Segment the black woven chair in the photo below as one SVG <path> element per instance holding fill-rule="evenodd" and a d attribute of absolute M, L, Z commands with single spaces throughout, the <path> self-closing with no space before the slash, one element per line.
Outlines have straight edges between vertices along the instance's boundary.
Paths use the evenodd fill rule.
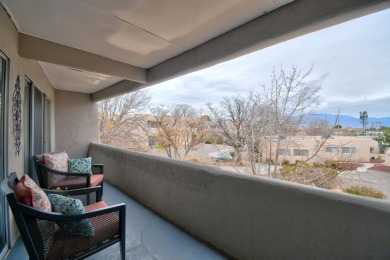
<path fill-rule="evenodd" d="M 69 215 L 50 212 L 45 212 L 33 207 L 18 202 L 13 190 L 18 180 L 16 173 L 12 173 L 1 183 L 1 189 L 6 196 L 27 251 L 31 259 L 82 259 L 110 246 L 119 242 L 120 246 L 121 259 L 125 259 L 125 246 L 126 204 L 121 204 L 100 208 L 96 206 L 98 208 L 82 214 Z M 47 194 L 53 193 L 80 199 L 84 205 L 90 205 L 93 207 L 101 202 L 101 187 L 94 187 L 68 191 L 62 191 L 44 190 Z M 88 218 L 94 229 L 94 235 L 90 237 L 79 236 L 60 229 L 57 223 L 68 223 L 72 221 L 80 221 Z"/>
<path fill-rule="evenodd" d="M 103 187 L 103 181 L 104 177 L 103 172 L 104 168 L 103 164 L 92 164 L 92 173 L 80 173 L 64 172 L 55 170 L 48 167 L 42 162 L 42 155 L 34 155 L 33 158 L 34 163 L 40 187 L 47 189 L 54 189 L 58 187 L 63 190 L 68 189 L 76 189 L 88 187 L 101 186 Z M 49 179 L 50 174 L 59 175 L 63 175 L 67 177 L 64 180 L 50 186 Z"/>

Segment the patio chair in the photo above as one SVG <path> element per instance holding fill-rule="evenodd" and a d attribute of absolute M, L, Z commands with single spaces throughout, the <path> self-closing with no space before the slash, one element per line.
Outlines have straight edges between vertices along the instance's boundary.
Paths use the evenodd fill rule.
<path fill-rule="evenodd" d="M 37 175 L 40 187 L 47 189 L 54 189 L 58 188 L 62 190 L 78 189 L 88 187 L 103 186 L 104 175 L 103 174 L 103 164 L 92 164 L 91 167 L 92 173 L 68 172 L 68 170 L 64 171 L 61 171 L 50 168 L 42 161 L 43 154 L 39 155 L 34 155 L 33 159 Z M 50 178 L 57 178 L 58 181 L 54 183 L 50 181 Z M 55 153 L 48 153 L 52 155 Z"/>
<path fill-rule="evenodd" d="M 43 190 L 47 194 L 57 194 L 73 198 L 79 199 L 85 207 L 85 213 L 79 214 L 64 214 L 44 211 L 36 207 L 29 206 L 17 200 L 18 192 L 15 187 L 19 180 L 15 173 L 11 173 L 1 184 L 1 190 L 6 196 L 30 259 L 81 259 L 94 254 L 114 244 L 119 242 L 120 248 L 121 259 L 125 259 L 125 245 L 126 205 L 122 203 L 114 206 L 107 206 L 101 199 L 101 187 L 87 188 L 69 191 Z M 93 235 L 85 236 L 71 233 L 62 226 L 65 225 L 72 225 L 81 223 L 86 220 L 93 228 Z M 35 183 L 33 184 L 39 189 Z"/>

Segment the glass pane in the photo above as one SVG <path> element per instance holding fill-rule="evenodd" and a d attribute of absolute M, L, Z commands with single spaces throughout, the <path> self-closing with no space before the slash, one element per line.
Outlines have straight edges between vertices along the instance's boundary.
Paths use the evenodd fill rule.
<path fill-rule="evenodd" d="M 278 152 L 279 155 L 290 155 L 290 149 L 279 149 Z"/>
<path fill-rule="evenodd" d="M 5 76 L 5 66 L 6 64 L 4 58 L 3 60 L 0 55 L 0 182 L 5 178 L 4 169 L 4 129 L 5 127 L 3 114 L 4 112 L 4 102 Z M 5 228 L 6 224 L 5 219 L 6 214 L 5 213 L 5 198 L 0 191 L 0 253 L 2 252 L 6 244 L 6 232 Z"/>
<path fill-rule="evenodd" d="M 33 147 L 33 154 L 35 155 L 42 154 L 43 152 L 43 130 L 42 128 L 43 120 L 42 116 L 43 110 L 42 102 L 43 104 L 42 96 L 42 92 L 40 92 L 35 86 L 33 89 L 34 94 L 33 95 L 34 99 L 33 104 L 34 109 L 33 116 Z M 32 177 L 35 182 L 38 182 L 38 178 L 34 170 L 34 173 Z"/>
<path fill-rule="evenodd" d="M 356 153 L 356 148 L 354 147 L 343 147 L 342 150 L 343 153 Z"/>
<path fill-rule="evenodd" d="M 30 81 L 26 80 L 25 79 L 25 84 L 24 105 L 24 123 L 23 127 L 24 143 L 24 173 L 30 175 L 28 176 L 32 176 L 32 155 L 31 136 L 32 132 L 31 131 L 31 115 L 32 85 Z"/>
<path fill-rule="evenodd" d="M 338 153 L 339 151 L 339 147 L 326 147 L 326 152 L 334 153 Z"/>
<path fill-rule="evenodd" d="M 51 108 L 51 104 L 50 100 L 46 97 L 45 96 L 44 105 L 44 128 L 43 136 L 44 142 L 44 148 L 43 152 L 50 152 L 50 126 Z"/>

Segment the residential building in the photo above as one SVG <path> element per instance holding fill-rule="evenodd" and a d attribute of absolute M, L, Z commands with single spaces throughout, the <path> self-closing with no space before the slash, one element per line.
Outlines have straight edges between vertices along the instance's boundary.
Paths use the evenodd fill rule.
<path fill-rule="evenodd" d="M 326 160 L 333 160 L 351 162 L 369 162 L 371 155 L 371 148 L 378 150 L 379 144 L 370 137 L 359 137 L 337 136 L 332 136 L 328 138 L 317 136 L 309 136 L 305 137 L 292 137 L 286 138 L 281 141 L 279 151 L 278 149 L 279 161 L 286 160 L 290 162 L 311 160 L 308 162 L 320 162 Z M 276 139 L 272 145 L 273 154 L 272 158 L 275 158 L 276 148 Z M 268 146 L 265 150 L 269 150 Z"/>

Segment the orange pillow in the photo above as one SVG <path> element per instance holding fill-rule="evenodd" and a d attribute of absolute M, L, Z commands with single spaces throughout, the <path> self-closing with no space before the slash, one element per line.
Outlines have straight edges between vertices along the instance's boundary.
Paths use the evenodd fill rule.
<path fill-rule="evenodd" d="M 25 186 L 24 183 L 26 178 L 24 177 L 27 175 L 24 175 L 15 186 L 14 189 L 14 191 L 17 201 L 25 204 L 30 206 L 34 206 L 32 204 L 32 199 L 31 190 L 30 188 Z"/>
<path fill-rule="evenodd" d="M 39 209 L 44 211 L 51 212 L 51 204 L 47 196 L 43 190 L 39 188 L 39 187 L 28 175 L 24 175 L 16 185 L 15 184 L 14 191 L 15 195 L 18 201 L 27 205 L 32 206 Z"/>

